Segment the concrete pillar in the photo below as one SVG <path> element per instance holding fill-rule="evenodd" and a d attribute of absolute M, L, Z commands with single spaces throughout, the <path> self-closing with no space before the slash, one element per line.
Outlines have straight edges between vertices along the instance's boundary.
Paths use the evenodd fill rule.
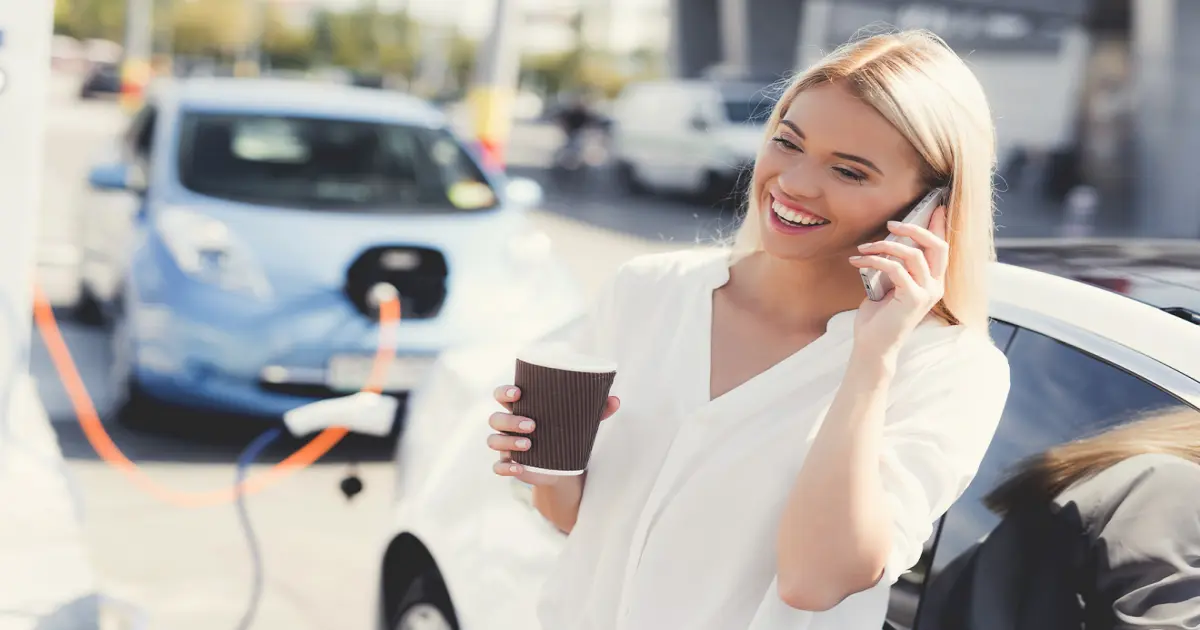
<path fill-rule="evenodd" d="M 669 52 L 671 73 L 675 78 L 688 79 L 701 77 L 707 69 L 722 62 L 722 32 L 718 7 L 718 3 L 724 0 L 670 0 L 670 21 L 671 27 Z"/>
<path fill-rule="evenodd" d="M 37 220 L 40 203 L 45 127 L 44 113 L 48 99 L 50 46 L 52 27 L 52 3 L 21 0 L 0 0 L 0 71 L 0 445 L 4 442 L 4 422 L 8 415 L 13 387 L 28 370 L 32 285 L 34 273 Z"/>
<path fill-rule="evenodd" d="M 1135 143 L 1134 228 L 1140 236 L 1200 238 L 1200 179 L 1193 174 L 1196 155 L 1200 153 L 1200 125 L 1194 124 L 1200 117 L 1200 82 L 1195 81 L 1194 73 L 1200 58 L 1200 40 L 1193 35 L 1200 26 L 1200 3 L 1195 0 L 1133 0 L 1133 42 L 1131 54 L 1133 82 L 1133 119 Z"/>
<path fill-rule="evenodd" d="M 721 36 L 720 40 L 722 57 L 721 66 L 723 73 L 735 76 L 748 74 L 750 60 L 749 51 L 750 41 L 759 35 L 749 33 L 749 0 L 719 0 L 717 9 Z"/>

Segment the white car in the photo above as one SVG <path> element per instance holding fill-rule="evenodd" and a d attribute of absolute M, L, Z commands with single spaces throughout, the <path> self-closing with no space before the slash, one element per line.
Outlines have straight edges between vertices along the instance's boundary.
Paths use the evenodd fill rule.
<path fill-rule="evenodd" d="M 612 113 L 612 142 L 617 174 L 628 191 L 635 193 L 647 191 L 679 192 L 700 196 L 708 201 L 718 202 L 728 198 L 753 161 L 763 140 L 764 125 L 774 103 L 761 84 L 675 80 L 635 83 L 626 88 L 614 103 Z"/>
<path fill-rule="evenodd" d="M 1155 247 L 1125 248 L 1121 245 L 1077 247 L 1045 242 L 1024 244 L 1019 250 L 1001 250 L 1001 256 L 1036 262 L 1063 272 L 1086 264 L 1086 281 L 1137 296 L 1154 296 L 1154 306 L 1085 283 L 1026 268 L 997 263 L 993 270 L 992 337 L 1009 356 L 1012 388 L 1001 425 L 974 483 L 939 523 L 920 562 L 893 587 L 887 628 L 920 628 L 917 611 L 926 581 L 1000 522 L 980 501 L 1014 462 L 1051 446 L 1126 420 L 1138 412 L 1167 407 L 1189 408 L 1200 418 L 1200 318 L 1196 310 L 1200 292 L 1200 246 L 1191 243 L 1191 258 L 1167 255 L 1155 265 Z M 397 453 L 397 497 L 393 518 L 395 533 L 383 556 L 378 597 L 380 627 L 390 630 L 527 630 L 537 627 L 535 608 L 540 587 L 566 538 L 532 508 L 528 486 L 491 473 L 496 454 L 486 446 L 487 416 L 500 408 L 491 398 L 493 388 L 512 379 L 515 344 L 444 353 L 431 383 L 415 399 Z M 920 617 L 938 612 L 924 607 Z"/>

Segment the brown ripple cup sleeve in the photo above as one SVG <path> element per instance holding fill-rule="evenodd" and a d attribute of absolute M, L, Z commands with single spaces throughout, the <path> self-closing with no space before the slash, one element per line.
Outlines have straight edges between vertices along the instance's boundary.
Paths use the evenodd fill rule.
<path fill-rule="evenodd" d="M 535 430 L 530 434 L 531 448 L 526 451 L 512 451 L 512 460 L 533 472 L 556 475 L 580 475 L 586 470 L 610 390 L 616 375 L 616 364 L 560 350 L 541 348 L 523 353 L 517 358 L 514 383 L 521 391 L 520 399 L 513 404 L 513 415 L 531 418 L 535 421 Z M 507 433 L 514 436 L 527 434 Z"/>

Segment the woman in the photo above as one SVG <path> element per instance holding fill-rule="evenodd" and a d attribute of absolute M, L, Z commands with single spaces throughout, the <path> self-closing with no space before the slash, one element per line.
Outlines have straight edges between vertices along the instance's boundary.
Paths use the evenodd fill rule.
<path fill-rule="evenodd" d="M 544 592 L 538 614 L 546 630 L 686 628 L 690 630 L 878 629 L 884 619 L 889 584 L 916 562 L 933 523 L 969 483 L 992 436 L 1008 392 L 1007 362 L 987 337 L 985 267 L 992 256 L 993 129 L 984 93 L 965 65 L 932 33 L 907 32 L 870 38 L 842 48 L 791 82 L 774 108 L 750 183 L 748 212 L 731 249 L 696 250 L 638 258 L 626 264 L 572 339 L 579 350 L 612 358 L 621 366 L 605 416 L 621 413 L 602 424 L 587 472 L 581 477 L 549 478 L 510 462 L 510 452 L 528 448 L 530 438 L 493 434 L 487 443 L 501 454 L 494 472 L 533 484 L 536 509 L 570 536 Z M 949 200 L 926 228 L 889 223 L 935 186 L 949 186 Z M 879 269 L 898 287 L 880 303 L 865 300 L 859 269 Z M 497 431 L 536 432 L 534 420 L 498 412 L 489 421 Z M 509 406 L 521 393 L 506 385 L 496 390 L 497 401 Z M 913 238 L 917 248 L 881 241 L 889 232 Z"/>
<path fill-rule="evenodd" d="M 1015 473 L 986 497 L 986 506 L 1007 518 L 986 541 L 957 560 L 930 587 L 950 603 L 935 628 L 1009 627 L 1029 630 L 1070 627 L 1097 630 L 1148 628 L 1200 629 L 1200 412 L 1180 406 L 1153 413 L 1133 423 L 1047 450 L 1018 466 Z M 1011 626 L 990 618 L 983 627 L 974 623 L 969 611 L 957 611 L 975 598 L 974 582 L 992 582 L 1000 575 L 1009 585 L 1000 590 L 1011 596 Z M 1022 562 L 995 562 L 993 558 L 1020 557 Z M 1037 546 L 1041 553 L 1028 553 Z"/>

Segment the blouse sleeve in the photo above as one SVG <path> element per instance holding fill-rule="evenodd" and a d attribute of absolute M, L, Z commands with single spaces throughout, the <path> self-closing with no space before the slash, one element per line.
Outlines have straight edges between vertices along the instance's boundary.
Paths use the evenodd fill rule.
<path fill-rule="evenodd" d="M 1194 498 L 1200 496 L 1200 467 L 1185 460 L 1156 462 L 1131 486 L 1099 533 L 1096 549 L 1101 555 L 1097 563 L 1097 589 L 1103 606 L 1110 602 L 1116 630 L 1131 630 L 1141 628 L 1200 628 L 1200 565 L 1196 562 L 1200 549 L 1200 508 Z"/>
<path fill-rule="evenodd" d="M 897 394 L 887 407 L 881 455 L 881 476 L 893 521 L 892 546 L 881 581 L 888 586 L 917 563 L 935 522 L 960 497 L 974 477 L 998 425 L 1008 395 L 1009 375 L 1007 359 L 986 336 L 964 332 L 911 360 L 908 365 L 901 364 L 902 383 L 898 381 Z"/>

